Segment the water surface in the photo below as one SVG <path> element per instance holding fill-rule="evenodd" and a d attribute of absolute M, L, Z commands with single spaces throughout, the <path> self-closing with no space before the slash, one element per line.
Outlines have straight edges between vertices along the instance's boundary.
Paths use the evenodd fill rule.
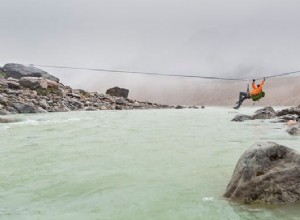
<path fill-rule="evenodd" d="M 273 141 L 290 147 L 300 151 L 299 137 L 294 137 L 287 134 L 285 125 L 266 120 L 247 121 L 242 123 L 229 121 L 238 113 L 254 114 L 255 108 L 243 108 L 238 111 L 227 108 L 209 108 L 203 109 L 122 111 L 76 112 L 26 115 L 13 116 L 24 120 L 11 124 L 0 124 L 0 199 L 0 219 L 102 219 L 142 220 L 223 219 L 298 219 L 299 204 L 280 207 L 265 207 L 243 206 L 231 203 L 222 197 L 237 161 L 242 153 L 257 141 Z"/>

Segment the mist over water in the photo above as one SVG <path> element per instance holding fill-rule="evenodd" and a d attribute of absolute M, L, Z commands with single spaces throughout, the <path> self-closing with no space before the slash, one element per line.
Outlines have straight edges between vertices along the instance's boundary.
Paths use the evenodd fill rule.
<path fill-rule="evenodd" d="M 229 202 L 222 197 L 240 155 L 256 141 L 273 141 L 300 151 L 299 138 L 288 135 L 283 124 L 273 123 L 268 120 L 262 121 L 258 120 L 236 123 L 229 121 L 238 113 L 230 108 L 206 108 L 206 109 L 119 111 L 79 112 L 24 115 L 15 116 L 24 121 L 10 124 L 0 124 L 0 144 L 1 184 L 0 219 L 121 219 L 125 220 L 156 219 L 166 220 L 199 219 L 296 219 L 298 215 L 298 206 L 266 207 L 244 206 Z M 252 114 L 257 108 L 242 108 L 242 113 Z"/>

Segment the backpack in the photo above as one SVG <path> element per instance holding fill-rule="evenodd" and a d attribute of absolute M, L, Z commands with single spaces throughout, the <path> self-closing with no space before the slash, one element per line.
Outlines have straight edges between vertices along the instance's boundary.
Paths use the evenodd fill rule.
<path fill-rule="evenodd" d="M 263 91 L 258 94 L 256 95 L 251 95 L 251 97 L 253 101 L 257 101 L 263 97 L 265 96 L 265 92 Z"/>

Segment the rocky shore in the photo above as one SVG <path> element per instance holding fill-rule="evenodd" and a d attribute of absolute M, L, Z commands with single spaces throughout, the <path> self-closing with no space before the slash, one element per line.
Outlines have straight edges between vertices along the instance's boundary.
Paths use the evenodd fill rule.
<path fill-rule="evenodd" d="M 261 143 L 255 144 L 245 151 L 245 152 L 240 158 L 237 163 L 231 179 L 224 194 L 224 197 L 234 201 L 249 204 L 255 203 L 270 204 L 286 204 L 300 202 L 300 154 L 294 150 L 288 147 L 272 142 Z M 291 135 L 300 135 L 300 105 L 298 106 L 284 109 L 276 111 L 270 106 L 258 110 L 252 115 L 246 115 L 238 114 L 231 120 L 237 122 L 242 122 L 246 120 L 269 119 L 274 123 L 285 123 L 288 127 L 287 132 Z"/>
<path fill-rule="evenodd" d="M 237 122 L 242 122 L 247 120 L 266 119 L 273 119 L 272 123 L 284 123 L 288 125 L 288 127 L 287 132 L 291 135 L 300 135 L 300 105 L 296 107 L 294 107 L 288 108 L 276 111 L 275 111 L 273 107 L 270 106 L 257 110 L 252 116 L 248 115 L 238 114 L 231 120 Z"/>
<path fill-rule="evenodd" d="M 35 113 L 56 112 L 79 111 L 114 110 L 147 109 L 160 109 L 173 108 L 178 109 L 185 108 L 182 106 L 173 106 L 158 104 L 156 103 L 144 102 L 128 99 L 128 90 L 116 87 L 109 89 L 106 94 L 100 94 L 96 92 L 90 92 L 79 89 L 74 89 L 59 82 L 58 78 L 40 69 L 34 67 L 11 63 L 0 68 L 0 115 L 24 113 Z"/>

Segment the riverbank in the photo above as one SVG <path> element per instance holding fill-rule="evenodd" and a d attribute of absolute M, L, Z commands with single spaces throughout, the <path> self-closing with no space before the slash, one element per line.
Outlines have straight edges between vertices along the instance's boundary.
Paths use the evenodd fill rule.
<path fill-rule="evenodd" d="M 0 115 L 24 113 L 35 113 L 56 112 L 79 111 L 116 110 L 147 109 L 167 109 L 174 108 L 178 109 L 185 108 L 182 106 L 174 106 L 149 102 L 145 102 L 129 99 L 127 97 L 115 96 L 108 94 L 100 94 L 96 92 L 90 92 L 80 89 L 74 89 L 61 83 L 57 77 L 53 76 L 42 70 L 37 68 L 24 66 L 20 64 L 7 64 L 2 68 L 0 68 Z"/>

